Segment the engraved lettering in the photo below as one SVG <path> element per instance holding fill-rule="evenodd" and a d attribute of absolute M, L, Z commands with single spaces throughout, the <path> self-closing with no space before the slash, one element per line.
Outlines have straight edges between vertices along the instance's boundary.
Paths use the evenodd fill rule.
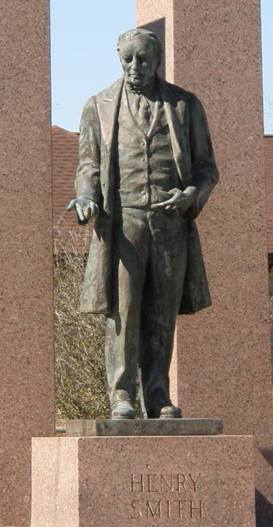
<path fill-rule="evenodd" d="M 160 476 L 160 482 L 161 492 L 165 492 L 169 491 L 173 492 L 174 491 L 173 484 L 173 476 L 172 474 L 164 476 L 162 473 Z M 169 479 L 169 480 L 167 479 L 168 477 Z"/>
<path fill-rule="evenodd" d="M 136 516 L 131 516 L 132 521 L 133 520 L 137 520 L 143 517 L 142 513 L 139 509 L 138 511 L 138 507 L 137 503 L 139 503 L 135 500 L 132 500 L 131 504 L 131 508 L 135 511 Z"/>
<path fill-rule="evenodd" d="M 178 500 L 178 515 L 179 519 L 181 519 L 185 518 L 185 513 L 188 518 L 190 515 L 190 500 Z"/>
<path fill-rule="evenodd" d="M 155 474 L 148 474 L 147 477 L 147 486 L 148 492 L 158 492 L 158 488 L 157 490 L 156 485 L 155 480 L 156 480 L 158 476 Z"/>
<path fill-rule="evenodd" d="M 199 476 L 196 478 L 198 479 L 194 479 L 192 475 L 190 474 L 189 473 L 189 477 L 193 484 L 194 492 L 197 492 L 197 483 L 200 479 L 201 475 L 200 473 Z"/>
<path fill-rule="evenodd" d="M 167 500 L 166 507 L 166 515 L 167 519 L 181 518 L 181 500 Z"/>
<path fill-rule="evenodd" d="M 162 504 L 160 499 L 157 503 L 156 501 L 156 505 L 152 505 L 151 501 L 148 501 L 147 499 L 147 518 L 151 517 L 154 518 L 156 517 L 161 518 L 161 510 Z"/>
<path fill-rule="evenodd" d="M 144 499 L 140 500 L 131 500 L 131 519 L 135 521 L 140 520 L 144 518 L 156 520 L 158 519 L 165 520 L 190 520 L 194 522 L 197 520 L 202 520 L 204 516 L 204 502 L 201 500 L 187 500 L 173 499 L 163 500 L 159 499 L 147 500 Z"/>
<path fill-rule="evenodd" d="M 183 510 L 182 507 L 183 503 L 185 503 L 184 501 L 178 500 L 178 509 L 179 519 L 182 519 Z"/>
<path fill-rule="evenodd" d="M 131 476 L 131 492 L 136 492 L 136 491 L 144 493 L 144 488 L 143 475 L 137 476 L 133 474 Z"/>
<path fill-rule="evenodd" d="M 167 519 L 170 519 L 171 515 L 171 513 L 170 500 L 167 500 L 166 505 L 167 509 L 166 513 L 167 515 Z"/>
<path fill-rule="evenodd" d="M 197 499 L 201 486 L 202 474 L 182 473 L 168 473 L 160 473 L 130 474 L 130 487 L 131 493 L 138 495 L 139 499 L 130 501 L 130 509 L 132 520 L 139 521 L 144 518 L 158 520 L 190 520 L 194 522 L 204 517 L 204 504 L 201 499 Z"/>
<path fill-rule="evenodd" d="M 190 516 L 192 519 L 198 517 L 201 519 L 203 518 L 203 504 L 201 500 L 199 501 L 199 505 L 197 506 L 191 499 L 190 504 Z"/>
<path fill-rule="evenodd" d="M 182 488 L 185 493 L 186 491 L 185 485 L 186 481 L 186 477 L 185 474 L 177 474 L 177 490 L 180 494 Z"/>

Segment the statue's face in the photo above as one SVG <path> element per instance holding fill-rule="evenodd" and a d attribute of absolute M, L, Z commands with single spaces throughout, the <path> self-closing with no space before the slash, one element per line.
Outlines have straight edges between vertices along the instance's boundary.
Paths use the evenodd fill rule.
<path fill-rule="evenodd" d="M 146 36 L 138 35 L 132 40 L 121 42 L 119 54 L 125 77 L 125 80 L 132 86 L 138 89 L 144 88 L 149 85 L 155 76 L 156 71 L 158 67 L 158 58 L 155 52 L 153 44 Z"/>

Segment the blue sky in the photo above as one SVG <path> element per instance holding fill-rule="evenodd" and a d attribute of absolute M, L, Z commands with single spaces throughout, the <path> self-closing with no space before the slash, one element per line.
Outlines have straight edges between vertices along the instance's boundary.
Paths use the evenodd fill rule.
<path fill-rule="evenodd" d="M 121 76 L 121 69 L 118 57 L 115 51 L 117 36 L 128 29 L 135 26 L 136 15 L 135 0 L 51 0 L 51 45 L 52 51 L 51 55 L 52 69 L 52 122 L 69 130 L 78 130 L 81 109 L 89 96 L 96 93 L 109 85 Z"/>
<path fill-rule="evenodd" d="M 52 77 L 52 123 L 72 131 L 78 130 L 80 115 L 82 107 L 88 97 L 114 82 L 121 74 L 121 69 L 115 49 L 117 36 L 124 31 L 135 26 L 136 14 L 135 0 L 108 0 L 99 2 L 98 0 L 51 0 L 51 55 Z M 262 0 L 262 26 L 264 99 L 265 133 L 273 133 L 273 0 Z"/>
<path fill-rule="evenodd" d="M 273 0 L 261 0 L 262 26 L 262 45 L 263 67 L 263 86 L 264 108 L 264 115 L 265 133 L 273 134 Z"/>

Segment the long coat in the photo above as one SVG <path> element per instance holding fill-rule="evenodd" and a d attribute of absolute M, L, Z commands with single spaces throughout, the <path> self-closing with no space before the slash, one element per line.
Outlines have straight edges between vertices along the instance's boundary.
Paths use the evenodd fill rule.
<path fill-rule="evenodd" d="M 114 85 L 88 100 L 83 110 L 80 128 L 79 162 L 75 183 L 77 196 L 88 196 L 100 206 L 100 213 L 95 221 L 90 252 L 87 263 L 81 298 L 81 311 L 86 312 L 111 314 L 113 302 L 113 262 L 112 258 L 114 189 L 115 181 L 114 159 L 117 134 L 117 117 L 124 79 L 120 79 Z M 194 184 L 198 191 L 196 202 L 187 212 L 188 226 L 188 252 L 186 273 L 179 314 L 190 314 L 209 306 L 211 302 L 198 233 L 194 220 L 202 209 L 218 179 L 218 173 L 214 158 L 210 136 L 204 109 L 196 96 L 159 78 L 158 81 L 170 133 L 173 155 L 182 189 Z"/>

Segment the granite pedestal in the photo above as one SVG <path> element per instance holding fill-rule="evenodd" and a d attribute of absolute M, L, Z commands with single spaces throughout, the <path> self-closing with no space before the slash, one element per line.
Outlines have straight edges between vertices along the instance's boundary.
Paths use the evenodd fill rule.
<path fill-rule="evenodd" d="M 133 526 L 154 527 L 188 527 L 192 526 L 213 527 L 255 527 L 253 453 L 253 439 L 249 436 L 182 436 L 80 437 L 34 438 L 32 446 L 32 527 L 129 527 Z"/>

